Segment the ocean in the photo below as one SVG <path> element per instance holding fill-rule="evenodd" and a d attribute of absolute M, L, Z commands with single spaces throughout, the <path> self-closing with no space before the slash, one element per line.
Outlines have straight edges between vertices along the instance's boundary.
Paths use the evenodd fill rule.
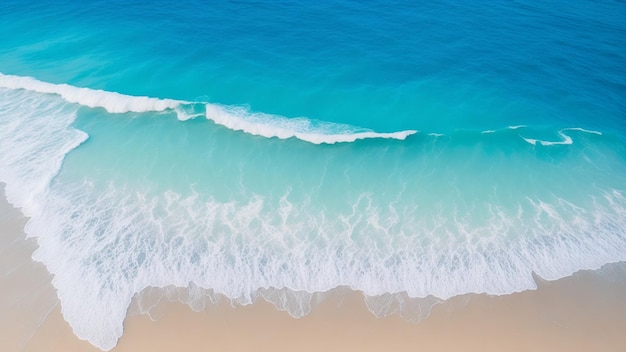
<path fill-rule="evenodd" d="M 48 267 L 65 316 L 77 336 L 106 351 L 117 344 L 130 301 L 147 288 L 188 287 L 187 303 L 201 311 L 205 297 L 218 294 L 244 305 L 263 297 L 296 317 L 308 314 L 319 294 L 344 285 L 365 294 L 373 312 L 383 316 L 398 308 L 411 317 L 409 299 L 441 300 L 471 292 L 501 295 L 537 288 L 532 274 L 551 280 L 626 259 L 626 21 L 626 4 L 619 1 L 370 1 L 136 1 L 1 1 L 0 6 L 0 182 L 6 183 L 7 199 L 29 217 L 25 232 L 39 243 L 33 258 Z"/>

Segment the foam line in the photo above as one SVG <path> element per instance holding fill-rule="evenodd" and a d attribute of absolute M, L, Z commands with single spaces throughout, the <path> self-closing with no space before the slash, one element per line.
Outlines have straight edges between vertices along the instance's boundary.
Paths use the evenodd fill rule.
<path fill-rule="evenodd" d="M 380 133 L 351 126 L 331 123 L 314 122 L 305 118 L 299 118 L 293 119 L 275 115 L 250 112 L 238 107 L 226 107 L 214 104 L 189 102 L 177 100 L 125 95 L 120 93 L 77 87 L 66 84 L 54 84 L 43 82 L 31 77 L 8 75 L 0 74 L 0 87 L 12 89 L 22 89 L 41 93 L 58 95 L 68 102 L 94 108 L 103 108 L 110 113 L 116 113 L 162 111 L 170 109 L 175 110 L 179 120 L 184 121 L 202 115 L 202 113 L 185 111 L 190 106 L 201 104 L 205 106 L 205 116 L 216 123 L 231 129 L 254 135 L 270 138 L 276 137 L 280 139 L 295 138 L 315 144 L 330 144 L 375 138 L 404 140 L 410 135 L 417 133 L 414 129 L 389 133 Z"/>
<path fill-rule="evenodd" d="M 404 140 L 409 136 L 415 134 L 418 130 L 406 130 L 387 133 L 383 133 L 342 124 L 315 121 L 305 118 L 291 118 L 275 115 L 251 112 L 239 107 L 231 107 L 202 102 L 190 102 L 178 100 L 126 95 L 120 93 L 74 86 L 66 84 L 54 84 L 41 81 L 31 77 L 0 74 L 0 87 L 17 90 L 21 89 L 40 93 L 57 95 L 68 102 L 92 108 L 102 108 L 111 113 L 144 112 L 174 110 L 179 120 L 183 121 L 204 115 L 207 119 L 230 129 L 268 138 L 277 138 L 282 139 L 295 138 L 315 144 L 324 144 L 345 143 L 365 139 L 389 139 Z M 600 135 L 601 132 L 579 128 L 566 128 L 559 132 L 564 140 L 554 142 L 522 137 L 527 142 L 533 145 L 539 144 L 544 146 L 572 144 L 572 139 L 562 132 L 568 130 Z M 506 128 L 514 130 L 526 127 L 525 125 L 513 125 Z M 482 134 L 494 133 L 494 130 L 484 130 Z M 430 132 L 430 136 L 438 137 L 443 135 Z"/>
<path fill-rule="evenodd" d="M 126 95 L 115 92 L 77 87 L 66 84 L 54 84 L 43 82 L 31 77 L 25 77 L 10 75 L 5 75 L 0 72 L 0 87 L 12 89 L 22 89 L 42 93 L 59 95 L 68 102 L 77 104 L 93 108 L 103 108 L 110 113 L 161 111 L 178 107 L 182 102 L 177 100 L 153 98 L 142 96 L 134 96 Z"/>
<path fill-rule="evenodd" d="M 573 141 L 571 137 L 565 134 L 561 131 L 558 132 L 559 136 L 563 137 L 563 141 L 546 141 L 537 139 L 527 138 L 520 136 L 521 138 L 530 144 L 535 145 L 539 144 L 544 146 L 561 145 L 569 145 L 573 144 Z"/>
<path fill-rule="evenodd" d="M 602 135 L 602 133 L 598 131 L 584 129 L 582 128 L 566 128 L 563 130 L 566 130 L 577 131 L 591 134 Z"/>
<path fill-rule="evenodd" d="M 240 108 L 231 108 L 207 103 L 206 110 L 206 118 L 230 129 L 268 138 L 277 138 L 282 139 L 295 138 L 315 144 L 331 144 L 345 142 L 353 142 L 357 140 L 378 138 L 403 140 L 418 132 L 414 130 L 407 130 L 389 133 L 382 133 L 366 130 L 359 130 L 352 126 L 328 123 L 319 123 L 315 125 L 312 121 L 303 118 L 295 119 L 290 119 L 278 116 L 258 113 L 256 114 L 248 112 Z"/>

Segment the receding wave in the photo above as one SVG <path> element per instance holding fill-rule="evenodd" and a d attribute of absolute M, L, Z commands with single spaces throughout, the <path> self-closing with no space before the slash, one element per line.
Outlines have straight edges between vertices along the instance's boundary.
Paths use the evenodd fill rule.
<path fill-rule="evenodd" d="M 353 126 L 328 122 L 318 122 L 305 118 L 289 118 L 276 115 L 260 113 L 254 113 L 240 107 L 230 107 L 209 103 L 126 95 L 121 93 L 78 87 L 66 84 L 54 84 L 40 81 L 35 78 L 0 74 L 0 87 L 12 89 L 22 89 L 41 93 L 58 95 L 68 102 L 92 108 L 102 108 L 111 113 L 143 112 L 173 110 L 177 113 L 179 121 L 202 115 L 201 113 L 186 113 L 186 107 L 200 104 L 204 106 L 206 118 L 218 124 L 233 130 L 240 131 L 253 135 L 271 138 L 275 137 L 281 139 L 295 138 L 315 144 L 329 144 L 351 142 L 364 139 L 392 139 L 403 140 L 418 131 L 409 130 L 387 133 L 381 133 Z"/>
<path fill-rule="evenodd" d="M 244 306 L 264 297 L 263 289 L 278 288 L 273 303 L 297 317 L 309 314 L 313 295 L 340 286 L 348 286 L 370 297 L 400 298 L 399 294 L 414 298 L 447 298 L 470 292 L 505 294 L 536 288 L 532 271 L 548 279 L 559 279 L 581 269 L 595 269 L 606 263 L 625 260 L 626 240 L 623 233 L 625 205 L 623 193 L 604 193 L 593 208 L 583 209 L 559 199 L 549 203 L 531 199 L 508 211 L 497 205 L 480 207 L 492 212 L 484 225 L 469 221 L 475 213 L 450 213 L 430 224 L 428 219 L 412 218 L 411 205 L 390 207 L 366 196 L 361 197 L 352 205 L 354 213 L 326 215 L 311 207 L 282 199 L 276 204 L 266 197 L 254 196 L 246 203 L 204 200 L 198 195 L 186 197 L 171 192 L 157 197 L 111 187 L 101 194 L 85 183 L 55 188 L 50 194 L 45 213 L 29 222 L 29 231 L 47 234 L 38 239 L 40 247 L 34 255 L 35 259 L 44 262 L 56 276 L 55 283 L 66 317 L 78 335 L 106 349 L 113 347 L 122 333 L 122 324 L 132 297 L 148 287 L 189 287 L 198 293 L 210 290 Z M 382 305 L 372 311 L 384 316 L 390 307 Z"/>

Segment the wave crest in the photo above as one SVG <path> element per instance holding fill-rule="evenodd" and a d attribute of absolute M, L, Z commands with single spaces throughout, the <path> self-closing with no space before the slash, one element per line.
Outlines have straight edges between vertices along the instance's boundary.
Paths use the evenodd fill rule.
<path fill-rule="evenodd" d="M 169 109 L 173 109 L 180 105 L 181 101 L 166 99 L 161 99 L 142 96 L 134 96 L 126 95 L 115 92 L 77 87 L 66 84 L 54 84 L 41 81 L 31 77 L 25 77 L 0 74 L 0 87 L 12 89 L 22 89 L 42 93 L 59 95 L 68 102 L 77 104 L 93 108 L 99 107 L 104 109 L 111 113 L 143 112 L 154 111 L 163 111 Z"/>
<path fill-rule="evenodd" d="M 199 104 L 204 106 L 204 114 L 206 118 L 218 124 L 233 130 L 268 138 L 277 138 L 282 139 L 295 138 L 315 144 L 330 144 L 377 138 L 403 140 L 418 131 L 409 130 L 387 133 L 381 133 L 370 130 L 347 125 L 328 122 L 320 122 L 305 118 L 289 118 L 281 116 L 261 113 L 254 113 L 240 107 L 231 107 L 201 102 L 190 102 L 178 100 L 126 95 L 121 93 L 78 87 L 66 84 L 54 84 L 41 81 L 31 77 L 8 75 L 0 74 L 0 87 L 12 89 L 21 89 L 41 93 L 58 95 L 68 102 L 92 108 L 102 108 L 111 113 L 144 112 L 174 110 L 178 114 L 178 119 L 182 121 L 202 115 L 197 112 L 190 113 L 186 111 L 188 107 Z"/>
<path fill-rule="evenodd" d="M 206 118 L 230 129 L 268 138 L 275 137 L 281 139 L 295 138 L 315 144 L 331 144 L 345 142 L 353 142 L 357 140 L 375 138 L 403 140 L 418 131 L 410 130 L 388 133 L 381 133 L 369 130 L 360 129 L 347 125 L 324 122 L 317 122 L 304 118 L 293 119 L 261 113 L 252 113 L 240 108 L 206 104 Z"/>

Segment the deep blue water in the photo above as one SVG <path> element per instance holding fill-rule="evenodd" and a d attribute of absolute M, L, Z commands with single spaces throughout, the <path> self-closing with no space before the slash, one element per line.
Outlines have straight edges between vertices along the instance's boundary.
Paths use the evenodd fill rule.
<path fill-rule="evenodd" d="M 626 29 L 626 4 L 618 1 L 434 1 L 430 2 L 282 1 L 167 1 L 133 2 L 113 1 L 53 2 L 4 0 L 0 5 L 0 181 L 7 183 L 7 198 L 31 217 L 26 230 L 41 246 L 33 256 L 52 272 L 65 317 L 79 336 L 106 350 L 115 345 L 131 297 L 147 287 L 180 286 L 223 294 L 244 305 L 262 296 L 297 316 L 309 312 L 312 294 L 347 285 L 370 296 L 405 293 L 410 297 L 432 296 L 444 299 L 469 292 L 503 294 L 535 288 L 532 271 L 550 280 L 626 259 Z M 265 297 L 264 288 L 284 289 Z"/>

